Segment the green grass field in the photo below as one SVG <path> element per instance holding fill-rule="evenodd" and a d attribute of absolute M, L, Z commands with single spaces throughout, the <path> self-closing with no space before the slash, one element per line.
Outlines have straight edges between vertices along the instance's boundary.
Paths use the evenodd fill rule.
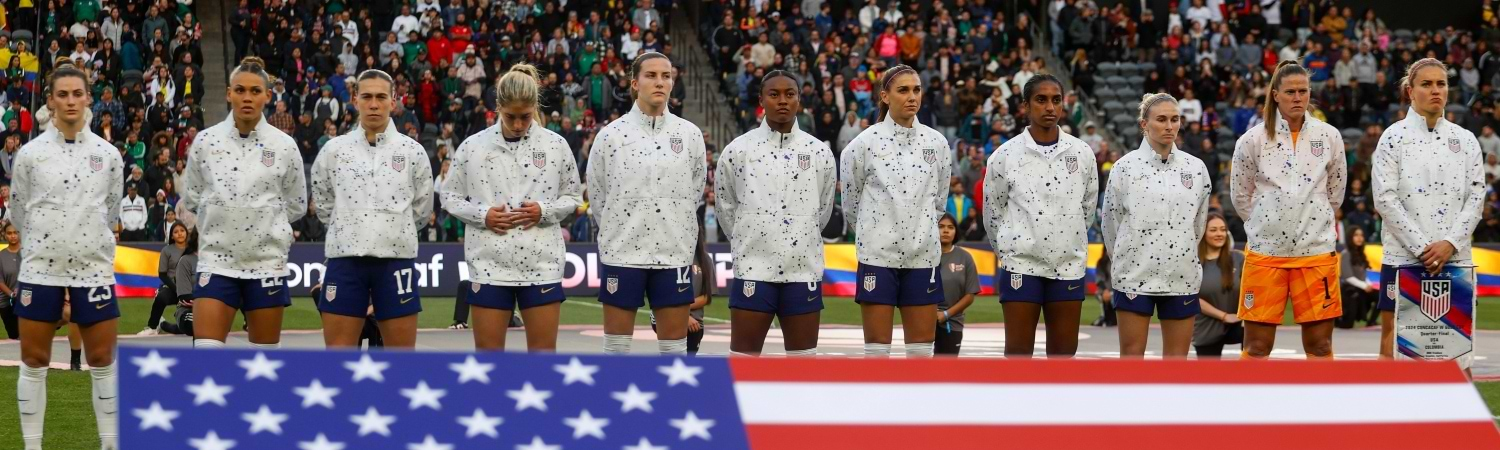
<path fill-rule="evenodd" d="M 96 428 L 89 399 L 90 381 L 87 373 L 54 370 L 49 375 L 47 422 L 52 425 L 44 443 L 45 448 L 81 449 L 97 446 Z M 11 432 L 19 425 L 13 387 L 19 370 L 13 367 L 0 368 L 0 431 L 0 448 L 20 448 L 19 434 Z M 599 324 L 602 320 L 602 311 L 592 297 L 576 297 L 563 304 L 562 324 Z M 452 323 L 453 297 L 423 298 L 424 310 L 419 317 L 419 325 L 424 328 L 443 328 Z M 822 318 L 823 323 L 854 325 L 860 324 L 859 307 L 848 298 L 828 298 Z M 318 329 L 320 321 L 310 298 L 298 298 L 285 314 L 285 329 Z M 121 334 L 132 334 L 142 329 L 151 304 L 146 299 L 125 299 L 121 304 L 123 318 L 119 327 Z M 1002 321 L 1001 308 L 993 297 L 980 297 L 968 311 L 968 323 L 997 323 Z M 1487 297 L 1480 300 L 1477 326 L 1482 329 L 1500 330 L 1500 297 Z M 1493 413 L 1500 416 L 1500 382 L 1480 382 L 1475 385 Z M 706 308 L 709 325 L 722 324 L 729 316 L 726 299 L 720 298 Z M 1100 313 L 1100 304 L 1092 298 L 1084 304 L 1081 321 L 1086 324 L 1092 322 Z M 650 324 L 645 313 L 638 316 L 638 324 L 644 326 Z M 69 430 L 60 431 L 56 424 L 69 424 Z M 129 417 L 128 412 L 122 412 L 122 417 Z"/>

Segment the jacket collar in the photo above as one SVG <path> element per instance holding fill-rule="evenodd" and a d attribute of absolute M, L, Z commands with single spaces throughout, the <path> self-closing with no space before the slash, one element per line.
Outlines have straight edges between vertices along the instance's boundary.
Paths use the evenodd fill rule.
<path fill-rule="evenodd" d="M 908 128 L 896 123 L 888 112 L 881 123 L 891 130 L 896 137 L 903 139 L 910 139 L 916 135 L 916 127 L 917 123 L 914 118 L 912 127 Z"/>
<path fill-rule="evenodd" d="M 273 128 L 268 122 L 264 116 L 259 116 L 256 124 L 249 135 L 242 138 L 232 116 L 225 119 L 232 139 L 254 139 L 269 129 Z"/>
<path fill-rule="evenodd" d="M 374 144 L 375 147 L 383 147 L 388 143 L 393 141 L 399 134 L 393 120 L 388 119 L 388 123 L 383 132 L 379 133 Z M 359 140 L 358 141 L 369 145 L 369 141 L 365 137 L 365 130 L 362 123 L 352 129 L 349 133 Z M 264 119 L 261 124 L 265 124 Z"/>
<path fill-rule="evenodd" d="M 1166 162 L 1157 154 L 1146 138 L 1143 137 L 1136 151 L 1139 152 L 1145 152 L 1149 155 L 1147 158 L 1151 164 L 1161 164 L 1170 165 L 1178 161 L 1181 157 L 1181 151 L 1174 142 L 1169 153 Z"/>
<path fill-rule="evenodd" d="M 1029 125 L 1020 132 L 1020 138 L 1026 147 L 1040 154 L 1051 156 L 1044 152 L 1043 151 L 1043 146 L 1036 142 L 1029 131 L 1030 127 Z M 1063 132 L 1059 129 L 1058 136 L 1058 140 L 1051 155 L 1059 154 L 1062 149 Z"/>
<path fill-rule="evenodd" d="M 799 125 L 797 119 L 794 119 L 790 132 L 786 133 L 781 133 L 770 127 L 766 120 L 763 117 L 759 128 L 765 137 L 768 143 L 772 143 L 778 148 L 782 148 L 795 141 L 797 135 L 799 130 Z"/>
<path fill-rule="evenodd" d="M 1277 132 L 1278 136 L 1286 136 L 1290 139 L 1290 127 L 1289 123 L 1282 114 L 1278 113 L 1277 116 Z M 1310 113 L 1304 113 L 1304 122 L 1299 134 L 1304 133 L 1316 123 L 1322 123 Z"/>
<path fill-rule="evenodd" d="M 667 121 L 673 116 L 669 109 L 664 108 L 661 116 L 647 116 L 640 108 L 638 102 L 633 101 L 631 111 L 627 114 L 626 119 L 637 124 L 654 135 L 665 129 Z"/>
<path fill-rule="evenodd" d="M 1413 107 L 1408 106 L 1407 115 L 1401 120 L 1410 124 L 1411 127 L 1422 132 L 1431 132 L 1444 130 L 1447 126 L 1452 125 L 1445 117 L 1440 116 L 1435 127 L 1429 128 L 1425 118 Z"/>

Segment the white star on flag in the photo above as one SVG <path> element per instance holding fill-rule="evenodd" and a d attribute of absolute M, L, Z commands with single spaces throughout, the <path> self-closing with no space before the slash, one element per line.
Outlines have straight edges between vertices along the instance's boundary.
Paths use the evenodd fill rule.
<path fill-rule="evenodd" d="M 206 377 L 203 383 L 195 385 L 191 384 L 185 386 L 187 390 L 195 395 L 194 402 L 194 406 L 198 406 L 208 403 L 214 403 L 220 406 L 227 406 L 226 395 L 234 390 L 231 386 L 216 384 L 211 377 Z"/>
<path fill-rule="evenodd" d="M 536 390 L 531 383 L 526 382 L 521 390 L 507 390 L 507 396 L 516 401 L 516 411 L 519 412 L 533 407 L 541 411 L 545 412 L 547 408 L 545 401 L 553 395 L 550 391 L 544 391 Z"/>
<path fill-rule="evenodd" d="M 396 416 L 381 416 L 374 406 L 370 406 L 363 415 L 356 415 L 350 416 L 351 422 L 359 425 L 358 436 L 362 437 L 372 433 L 377 433 L 383 436 L 390 437 L 390 432 L 389 425 L 396 421 Z"/>
<path fill-rule="evenodd" d="M 408 450 L 453 450 L 454 446 L 450 444 L 444 444 L 437 442 L 433 435 L 427 434 L 423 442 L 408 444 L 407 447 Z"/>
<path fill-rule="evenodd" d="M 559 364 L 553 366 L 555 371 L 564 375 L 564 385 L 570 385 L 577 381 L 592 386 L 594 383 L 593 375 L 599 371 L 599 366 L 595 365 L 586 365 L 582 364 L 579 358 L 573 356 L 567 365 Z"/>
<path fill-rule="evenodd" d="M 653 446 L 648 439 L 644 437 L 642 437 L 637 445 L 623 447 L 623 450 L 669 450 L 666 446 Z"/>
<path fill-rule="evenodd" d="M 159 402 L 153 401 L 149 408 L 145 409 L 133 409 L 133 415 L 141 420 L 140 430 L 147 430 L 156 427 L 168 432 L 172 431 L 172 421 L 180 416 L 180 412 L 163 409 Z"/>
<path fill-rule="evenodd" d="M 274 360 L 269 360 L 264 353 L 257 353 L 253 359 L 249 360 L 239 360 L 238 365 L 246 370 L 246 381 L 264 377 L 274 382 L 278 379 L 276 370 L 280 368 L 284 365 L 284 361 Z"/>
<path fill-rule="evenodd" d="M 256 413 L 247 413 L 241 414 L 241 418 L 250 423 L 250 428 L 249 433 L 252 435 L 262 431 L 269 431 L 273 434 L 280 435 L 282 431 L 281 427 L 281 423 L 287 421 L 289 416 L 286 414 L 277 414 L 272 412 L 267 405 L 263 404 Z"/>
<path fill-rule="evenodd" d="M 153 350 L 145 357 L 132 357 L 131 362 L 139 367 L 138 377 L 143 378 L 153 375 L 159 375 L 163 378 L 170 378 L 170 368 L 178 363 L 176 358 L 162 358 L 157 350 Z"/>
<path fill-rule="evenodd" d="M 688 411 L 685 417 L 681 419 L 672 419 L 669 421 L 671 426 L 680 430 L 680 440 L 686 440 L 691 437 L 700 437 L 705 440 L 711 440 L 709 429 L 714 426 L 715 420 L 699 419 L 693 411 Z"/>
<path fill-rule="evenodd" d="M 300 450 L 344 450 L 345 444 L 337 442 L 330 442 L 324 433 L 319 433 L 316 437 L 314 441 L 305 441 L 297 443 Z"/>
<path fill-rule="evenodd" d="M 568 426 L 573 428 L 573 439 L 580 439 L 584 436 L 591 436 L 600 439 L 604 439 L 605 435 L 602 429 L 611 422 L 607 419 L 593 417 L 586 409 L 581 411 L 579 417 L 569 418 L 564 418 L 564 423 Z"/>
<path fill-rule="evenodd" d="M 621 412 L 624 413 L 638 409 L 649 413 L 654 412 L 650 402 L 657 398 L 657 394 L 650 392 L 644 392 L 639 389 L 636 384 L 631 383 L 626 391 L 612 392 L 612 397 L 622 403 Z"/>
<path fill-rule="evenodd" d="M 467 428 L 465 438 L 472 438 L 482 434 L 493 438 L 499 437 L 496 427 L 503 423 L 502 417 L 493 417 L 487 416 L 481 409 L 476 408 L 472 416 L 464 417 L 460 417 L 456 420 Z"/>
<path fill-rule="evenodd" d="M 526 445 L 517 445 L 515 450 L 561 450 L 561 445 L 548 445 L 538 436 L 534 436 L 532 441 Z"/>
<path fill-rule="evenodd" d="M 680 357 L 674 361 L 672 366 L 658 366 L 658 372 L 668 377 L 668 386 L 674 386 L 680 383 L 685 383 L 695 387 L 698 387 L 697 375 L 703 371 L 702 367 L 687 366 Z"/>
<path fill-rule="evenodd" d="M 380 382 L 384 382 L 383 371 L 387 369 L 390 364 L 386 362 L 376 362 L 367 354 L 363 354 L 358 362 L 345 362 L 343 366 L 347 369 L 353 372 L 352 382 L 357 382 L 366 379 L 371 379 Z"/>
<path fill-rule="evenodd" d="M 226 440 L 220 439 L 218 435 L 213 430 L 209 430 L 203 438 L 189 438 L 189 445 L 198 450 L 228 450 L 236 447 L 236 441 L 232 440 Z"/>
<path fill-rule="evenodd" d="M 409 408 L 413 410 L 426 406 L 434 410 L 440 410 L 441 406 L 439 400 L 446 395 L 446 390 L 436 389 L 432 389 L 423 381 L 419 381 L 418 385 L 414 388 L 400 390 L 400 394 L 410 400 L 409 404 Z"/>
<path fill-rule="evenodd" d="M 467 357 L 463 363 L 451 363 L 448 367 L 459 374 L 459 378 L 458 382 L 462 384 L 472 380 L 480 382 L 484 384 L 488 384 L 490 380 L 488 373 L 494 369 L 495 365 L 491 363 L 479 363 L 473 355 Z"/>
<path fill-rule="evenodd" d="M 303 398 L 302 405 L 303 408 L 309 408 L 316 405 L 320 405 L 330 409 L 335 407 L 333 400 L 340 392 L 340 388 L 333 388 L 325 387 L 318 379 L 314 379 L 308 386 L 294 388 L 295 394 Z"/>

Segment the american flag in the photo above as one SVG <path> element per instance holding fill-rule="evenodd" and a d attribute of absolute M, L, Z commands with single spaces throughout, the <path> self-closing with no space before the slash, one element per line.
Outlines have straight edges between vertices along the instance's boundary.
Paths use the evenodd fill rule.
<path fill-rule="evenodd" d="M 903 360 L 637 357 L 510 354 L 204 351 L 121 347 L 121 448 L 264 449 L 621 449 L 967 449 L 971 448 L 1126 449 L 1177 448 L 1213 441 L 1212 448 L 1342 448 L 1356 441 L 1359 448 L 1500 448 L 1500 436 L 1483 401 L 1455 364 L 1382 361 L 1286 362 L 1096 360 Z"/>

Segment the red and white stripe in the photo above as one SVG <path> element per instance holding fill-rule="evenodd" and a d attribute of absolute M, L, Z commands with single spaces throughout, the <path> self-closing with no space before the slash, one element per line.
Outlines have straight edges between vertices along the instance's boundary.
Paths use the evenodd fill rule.
<path fill-rule="evenodd" d="M 1319 448 L 1500 448 L 1500 432 L 1475 388 L 1453 363 L 1421 363 L 1380 361 L 1287 362 L 1088 360 L 826 360 L 731 358 L 736 397 L 753 449 L 918 449 L 1013 448 L 1082 449 L 1243 448 L 1252 449 Z"/>

